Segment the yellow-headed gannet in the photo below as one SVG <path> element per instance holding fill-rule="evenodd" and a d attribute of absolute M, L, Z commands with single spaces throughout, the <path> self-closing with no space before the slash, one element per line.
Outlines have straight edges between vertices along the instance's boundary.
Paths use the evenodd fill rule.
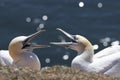
<path fill-rule="evenodd" d="M 28 36 L 20 36 L 16 37 L 12 40 L 11 41 L 9 45 L 8 50 L 1 50 L 0 53 L 0 63 L 3 65 L 8 65 L 6 66 L 10 65 L 14 65 L 18 67 L 28 67 L 32 69 L 33 70 L 37 70 L 37 71 L 41 69 L 41 65 L 39 60 L 36 54 L 35 54 L 31 51 L 36 48 L 46 48 L 50 46 L 46 45 L 39 45 L 34 43 L 30 43 L 31 40 L 40 34 L 40 33 L 45 31 L 46 30 L 41 30 L 37 32 Z"/>
<path fill-rule="evenodd" d="M 72 69 L 82 70 L 87 72 L 100 73 L 101 73 L 113 76 L 120 76 L 120 46 L 112 46 L 105 49 L 101 51 L 94 55 L 94 50 L 92 45 L 89 40 L 84 37 L 80 35 L 72 35 L 59 28 L 56 29 L 60 31 L 64 34 L 73 41 L 71 42 L 52 42 L 50 43 L 55 45 L 67 47 L 78 52 L 78 54 L 72 61 L 71 65 Z"/>

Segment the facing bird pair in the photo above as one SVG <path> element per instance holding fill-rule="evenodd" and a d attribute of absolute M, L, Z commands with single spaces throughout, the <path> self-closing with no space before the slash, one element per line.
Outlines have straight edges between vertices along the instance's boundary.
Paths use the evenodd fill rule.
<path fill-rule="evenodd" d="M 78 54 L 73 60 L 71 64 L 71 66 L 73 69 L 82 70 L 88 72 L 101 73 L 113 76 L 120 76 L 120 46 L 113 46 L 106 48 L 103 50 L 99 52 L 94 55 L 94 50 L 92 45 L 89 40 L 84 37 L 80 35 L 72 35 L 59 28 L 56 29 L 60 31 L 64 34 L 74 42 L 51 42 L 51 44 L 53 44 L 61 46 L 67 47 L 78 52 Z M 1 50 L 0 53 L 0 61 L 2 65 L 14 65 L 18 67 L 29 67 L 33 70 L 40 70 L 41 66 L 40 62 L 38 58 L 32 51 L 33 49 L 38 48 L 43 48 L 50 47 L 47 45 L 39 45 L 30 43 L 31 40 L 37 36 L 42 32 L 44 32 L 44 30 L 41 30 L 29 36 L 19 36 L 15 38 L 10 42 L 8 50 Z"/>
<path fill-rule="evenodd" d="M 56 29 L 58 30 L 68 37 L 69 38 L 70 38 L 72 42 L 51 42 L 51 44 L 52 44 L 65 47 L 69 48 L 73 50 L 77 51 L 78 55 L 72 60 L 71 66 L 73 69 L 86 71 L 87 72 L 100 73 L 109 75 L 119 77 L 120 75 L 120 46 L 118 45 L 113 46 L 106 48 L 95 54 L 94 55 L 94 50 L 92 45 L 88 39 L 80 35 L 72 35 L 63 30 L 59 28 Z"/>

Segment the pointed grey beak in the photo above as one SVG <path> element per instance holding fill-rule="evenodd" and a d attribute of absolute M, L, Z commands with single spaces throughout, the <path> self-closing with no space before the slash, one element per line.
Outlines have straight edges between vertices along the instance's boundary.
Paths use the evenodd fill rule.
<path fill-rule="evenodd" d="M 29 43 L 29 42 L 40 34 L 40 33 L 45 32 L 45 30 L 41 30 L 28 36 L 23 42 L 23 48 L 22 49 L 27 47 L 38 48 L 46 48 L 50 46 L 48 45 L 41 45 Z"/>
<path fill-rule="evenodd" d="M 35 44 L 31 44 L 31 47 L 34 48 L 47 48 L 51 46 L 48 45 L 41 45 Z"/>
<path fill-rule="evenodd" d="M 55 29 L 63 33 L 64 34 L 74 42 L 50 42 L 50 44 L 58 45 L 59 46 L 68 47 L 68 48 L 72 45 L 76 45 L 77 44 L 75 40 L 75 36 L 70 34 L 63 30 L 59 28 Z"/>
<path fill-rule="evenodd" d="M 74 40 L 74 35 L 72 35 L 63 30 L 59 28 L 55 29 L 61 32 L 66 35 L 66 36 L 72 40 Z"/>
<path fill-rule="evenodd" d="M 75 45 L 77 45 L 77 43 L 69 42 L 50 42 L 50 44 L 61 46 L 68 48 L 70 48 L 70 46 Z"/>
<path fill-rule="evenodd" d="M 28 38 L 23 42 L 27 43 L 36 37 L 41 33 L 47 31 L 45 30 L 41 30 L 39 31 L 28 36 Z"/>

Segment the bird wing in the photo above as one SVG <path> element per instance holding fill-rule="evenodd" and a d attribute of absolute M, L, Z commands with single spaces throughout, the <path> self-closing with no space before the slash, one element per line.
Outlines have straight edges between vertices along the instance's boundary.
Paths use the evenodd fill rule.
<path fill-rule="evenodd" d="M 118 61 L 113 67 L 104 73 L 104 74 L 108 74 L 113 76 L 118 77 L 120 76 L 120 61 Z"/>
<path fill-rule="evenodd" d="M 112 54 L 105 57 L 103 57 L 96 59 L 93 60 L 93 64 L 92 62 L 89 66 L 93 68 L 96 72 L 101 73 L 107 74 L 110 75 L 120 75 L 119 72 L 120 74 L 120 52 L 114 54 Z M 116 73 L 117 72 L 119 73 Z"/>
<path fill-rule="evenodd" d="M 120 46 L 118 45 L 113 45 L 115 46 L 111 46 L 104 49 L 98 52 L 94 55 L 94 58 L 99 58 L 104 57 L 109 55 L 114 54 L 118 52 L 120 52 Z"/>
<path fill-rule="evenodd" d="M 13 60 L 11 56 L 10 55 L 8 50 L 0 50 L 0 63 L 3 65 L 11 65 L 13 62 Z"/>

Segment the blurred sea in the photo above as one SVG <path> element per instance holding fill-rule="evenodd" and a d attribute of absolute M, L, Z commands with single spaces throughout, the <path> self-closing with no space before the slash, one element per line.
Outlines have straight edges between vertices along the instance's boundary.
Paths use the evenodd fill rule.
<path fill-rule="evenodd" d="M 43 33 L 35 39 L 34 38 L 34 42 L 36 42 L 40 44 L 49 44 L 49 42 L 60 41 L 62 41 L 60 39 L 66 40 L 69 41 L 65 36 L 58 31 L 56 31 L 56 28 L 61 28 L 66 31 L 72 34 L 80 34 L 86 37 L 91 41 L 94 46 L 95 44 L 98 49 L 94 51 L 96 52 L 112 44 L 119 44 L 120 36 L 119 38 L 120 28 L 120 0 L 69 0 L 0 0 L 0 49 L 8 49 L 8 47 L 10 40 L 17 36 L 24 35 L 28 35 L 37 31 L 38 28 L 43 28 L 47 30 L 47 31 Z M 51 47 L 50 48 L 42 49 L 37 49 L 33 51 L 38 55 L 38 56 L 40 60 L 43 67 L 45 66 L 60 65 L 65 65 L 70 66 L 72 60 L 77 54 L 73 51 L 69 49 L 66 49 L 62 47 L 51 45 Z M 84 5 L 85 6 L 81 7 L 80 8 L 79 3 L 83 1 Z"/>

